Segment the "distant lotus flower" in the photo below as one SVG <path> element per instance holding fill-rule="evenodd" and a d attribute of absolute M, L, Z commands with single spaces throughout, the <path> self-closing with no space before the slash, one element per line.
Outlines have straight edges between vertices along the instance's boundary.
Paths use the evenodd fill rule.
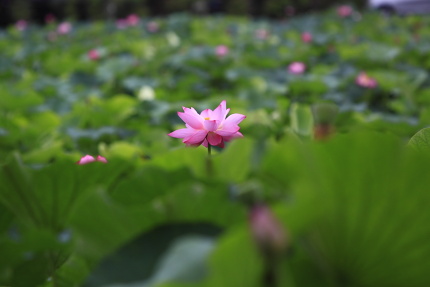
<path fill-rule="evenodd" d="M 267 206 L 261 204 L 253 207 L 250 212 L 249 217 L 251 231 L 255 241 L 257 242 L 259 246 L 263 251 L 267 251 L 276 254 L 285 250 L 288 244 L 288 240 L 287 235 L 283 227 L 280 223 L 275 217 L 271 211 Z"/>
<path fill-rule="evenodd" d="M 26 29 L 28 25 L 27 21 L 25 20 L 20 20 L 16 22 L 15 27 L 20 31 L 22 31 Z"/>
<path fill-rule="evenodd" d="M 288 66 L 288 70 L 291 74 L 300 75 L 298 74 L 303 74 L 305 72 L 306 68 L 305 64 L 301 62 L 293 62 Z"/>
<path fill-rule="evenodd" d="M 215 54 L 219 57 L 223 57 L 227 55 L 229 52 L 229 48 L 227 46 L 223 45 L 218 45 L 220 46 L 217 46 L 215 50 Z"/>
<path fill-rule="evenodd" d="M 344 18 L 348 17 L 352 15 L 353 11 L 352 7 L 348 5 L 342 5 L 337 8 L 337 13 L 340 17 Z"/>
<path fill-rule="evenodd" d="M 137 26 L 139 24 L 140 20 L 139 16 L 135 14 L 130 14 L 126 19 L 127 24 L 130 26 Z"/>
<path fill-rule="evenodd" d="M 268 36 L 268 31 L 266 29 L 260 28 L 262 29 L 258 29 L 255 31 L 255 35 L 258 39 L 263 40 L 267 38 Z"/>
<path fill-rule="evenodd" d="M 369 89 L 375 88 L 377 87 L 377 83 L 376 79 L 370 77 L 364 72 L 360 72 L 358 76 L 356 78 L 356 84 L 362 87 L 367 88 L 371 88 Z"/>
<path fill-rule="evenodd" d="M 128 24 L 127 19 L 117 19 L 116 22 L 116 27 L 119 29 L 124 29 L 128 27 Z"/>
<path fill-rule="evenodd" d="M 158 31 L 159 29 L 159 25 L 158 23 L 154 21 L 150 21 L 147 25 L 146 27 L 149 32 L 154 33 Z"/>
<path fill-rule="evenodd" d="M 55 16 L 52 14 L 47 14 L 45 17 L 45 23 L 49 24 L 55 22 L 56 20 Z"/>
<path fill-rule="evenodd" d="M 308 43 L 312 42 L 312 34 L 308 32 L 305 32 L 301 34 L 301 38 L 304 43 Z"/>
<path fill-rule="evenodd" d="M 95 159 L 94 157 L 89 155 L 86 155 L 80 159 L 76 164 L 80 165 L 84 165 L 92 162 L 99 161 L 97 162 L 107 163 L 108 161 L 103 157 L 99 155 Z"/>
<path fill-rule="evenodd" d="M 100 59 L 100 54 L 98 50 L 97 49 L 93 49 L 89 51 L 88 51 L 87 55 L 89 59 L 95 61 Z"/>
<path fill-rule="evenodd" d="M 108 162 L 107 159 L 99 155 L 98 155 L 96 159 L 96 161 L 104 163 L 107 163 Z"/>
<path fill-rule="evenodd" d="M 240 127 L 237 125 L 247 117 L 241 114 L 233 114 L 226 118 L 227 115 L 231 109 L 226 109 L 226 102 L 224 99 L 215 110 L 206 109 L 199 114 L 194 108 L 189 108 L 183 107 L 184 112 L 178 112 L 178 116 L 186 123 L 186 128 L 177 130 L 167 135 L 176 138 L 183 138 L 183 142 L 188 146 L 197 146 L 202 145 L 208 148 L 208 143 L 212 146 L 224 147 L 224 143 L 236 138 L 243 137 L 243 136 L 239 131 Z"/>
<path fill-rule="evenodd" d="M 57 32 L 61 35 L 64 35 L 70 33 L 71 29 L 72 31 L 72 27 L 71 23 L 67 22 L 62 22 L 64 23 L 59 24 L 57 28 Z"/>

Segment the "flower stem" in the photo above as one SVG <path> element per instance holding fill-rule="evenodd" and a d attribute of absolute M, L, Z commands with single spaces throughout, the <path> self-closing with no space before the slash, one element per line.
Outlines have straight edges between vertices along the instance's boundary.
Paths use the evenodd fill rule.
<path fill-rule="evenodd" d="M 206 159 L 206 166 L 207 176 L 210 177 L 213 173 L 212 155 L 211 151 L 212 149 L 212 148 L 210 144 L 208 144 L 208 155 Z"/>

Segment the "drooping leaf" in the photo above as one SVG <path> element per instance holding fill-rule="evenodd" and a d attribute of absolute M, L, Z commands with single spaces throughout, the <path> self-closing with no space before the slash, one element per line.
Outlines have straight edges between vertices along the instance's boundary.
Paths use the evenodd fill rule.
<path fill-rule="evenodd" d="M 430 151 L 430 128 L 424 128 L 416 133 L 410 140 L 408 144 L 410 146 L 420 151 L 424 151 L 426 152 Z"/>

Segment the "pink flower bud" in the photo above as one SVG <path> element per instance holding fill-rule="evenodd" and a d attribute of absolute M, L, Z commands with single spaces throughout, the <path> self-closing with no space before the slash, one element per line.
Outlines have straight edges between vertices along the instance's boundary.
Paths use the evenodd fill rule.
<path fill-rule="evenodd" d="M 17 30 L 22 31 L 26 29 L 28 25 L 27 21 L 25 20 L 20 20 L 18 21 L 17 21 L 15 25 L 16 29 L 19 29 Z"/>
<path fill-rule="evenodd" d="M 91 49 L 93 50 L 88 51 L 87 55 L 89 59 L 95 61 L 99 59 L 100 59 L 100 53 L 95 49 Z"/>
<path fill-rule="evenodd" d="M 146 25 L 148 31 L 152 33 L 154 33 L 158 31 L 159 29 L 159 24 L 157 22 L 153 21 L 152 21 L 148 23 L 147 26 Z"/>
<path fill-rule="evenodd" d="M 123 29 L 127 28 L 128 24 L 128 23 L 127 19 L 117 19 L 116 22 L 116 27 L 119 29 Z"/>
<path fill-rule="evenodd" d="M 376 79 L 370 77 L 364 72 L 360 72 L 355 81 L 357 85 L 361 86 L 362 87 L 372 89 L 377 87 L 377 83 Z"/>
<path fill-rule="evenodd" d="M 139 16 L 138 16 L 135 14 L 130 14 L 126 19 L 127 24 L 130 26 L 137 26 L 139 24 L 140 20 Z"/>
<path fill-rule="evenodd" d="M 57 30 L 58 34 L 63 35 L 70 33 L 70 32 L 72 28 L 72 27 L 71 23 L 67 22 L 62 22 L 64 23 L 59 24 L 57 28 Z"/>
<path fill-rule="evenodd" d="M 85 156 L 81 158 L 78 162 L 75 163 L 79 165 L 84 165 L 95 161 L 94 157 L 89 155 L 85 155 Z"/>
<path fill-rule="evenodd" d="M 108 163 L 107 159 L 99 155 L 98 155 L 96 159 L 96 161 L 104 163 Z"/>
<path fill-rule="evenodd" d="M 304 43 L 310 43 L 312 40 L 312 34 L 308 32 L 304 32 L 303 34 L 302 32 L 301 38 Z"/>
<path fill-rule="evenodd" d="M 283 227 L 280 223 L 274 216 L 270 209 L 264 205 L 255 205 L 251 210 L 249 216 L 250 226 L 252 234 L 255 240 L 261 249 L 265 251 L 275 252 L 281 252 L 285 250 L 287 246 L 288 242 L 287 236 L 285 231 Z"/>
<path fill-rule="evenodd" d="M 288 71 L 292 74 L 299 75 L 304 73 L 306 69 L 306 67 L 304 63 L 300 62 L 292 62 L 288 67 Z"/>
<path fill-rule="evenodd" d="M 219 57 L 223 57 L 227 55 L 229 52 L 229 48 L 227 46 L 223 45 L 218 45 L 220 46 L 217 46 L 215 50 L 215 54 Z"/>
<path fill-rule="evenodd" d="M 337 8 L 337 13 L 340 17 L 345 18 L 351 16 L 353 11 L 352 7 L 348 5 L 342 5 Z"/>
<path fill-rule="evenodd" d="M 107 159 L 99 155 L 95 158 L 92 156 L 90 155 L 86 155 L 80 159 L 76 164 L 81 165 L 83 165 L 97 161 L 99 162 L 106 163 L 108 162 Z"/>

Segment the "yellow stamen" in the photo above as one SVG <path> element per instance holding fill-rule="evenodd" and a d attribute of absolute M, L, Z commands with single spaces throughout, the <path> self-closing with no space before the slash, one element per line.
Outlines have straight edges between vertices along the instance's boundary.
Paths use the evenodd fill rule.
<path fill-rule="evenodd" d="M 207 120 L 211 119 L 208 117 L 203 118 L 206 120 Z"/>

